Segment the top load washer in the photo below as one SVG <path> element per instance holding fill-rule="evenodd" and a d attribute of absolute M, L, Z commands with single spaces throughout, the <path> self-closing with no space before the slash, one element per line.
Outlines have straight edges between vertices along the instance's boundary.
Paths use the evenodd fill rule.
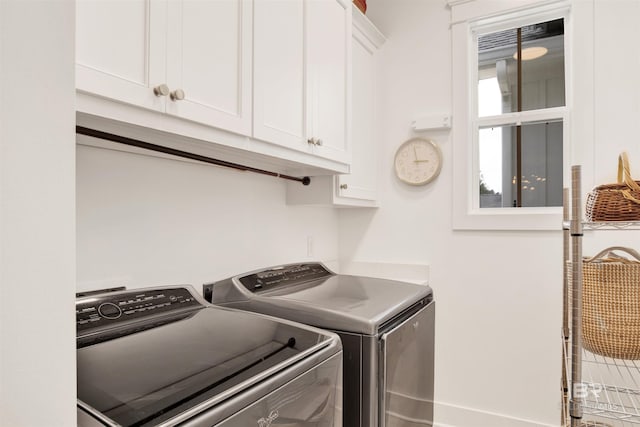
<path fill-rule="evenodd" d="M 433 372 L 435 307 L 431 287 L 390 280 L 335 274 L 319 262 L 283 265 L 249 272 L 203 286 L 204 297 L 213 303 L 276 316 L 336 332 L 341 337 L 343 348 L 343 426 L 348 427 L 410 427 L 433 425 Z"/>
<path fill-rule="evenodd" d="M 83 294 L 76 300 L 78 425 L 82 427 L 105 426 L 169 426 L 264 427 L 279 425 L 302 427 L 340 427 L 339 398 L 342 365 L 340 340 L 335 334 L 281 319 L 209 305 L 191 287 L 183 286 Z"/>

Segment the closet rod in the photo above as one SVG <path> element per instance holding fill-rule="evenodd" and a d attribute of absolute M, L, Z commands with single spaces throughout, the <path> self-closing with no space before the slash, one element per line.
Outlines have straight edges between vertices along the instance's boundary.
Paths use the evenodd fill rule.
<path fill-rule="evenodd" d="M 76 126 L 76 133 L 83 135 L 102 139 L 122 144 L 136 147 L 197 161 L 238 170 L 256 173 L 284 179 L 299 182 L 306 186 L 310 184 L 311 180 L 308 176 L 301 178 L 273 172 L 208 157 L 158 145 L 105 132 L 80 126 Z"/>

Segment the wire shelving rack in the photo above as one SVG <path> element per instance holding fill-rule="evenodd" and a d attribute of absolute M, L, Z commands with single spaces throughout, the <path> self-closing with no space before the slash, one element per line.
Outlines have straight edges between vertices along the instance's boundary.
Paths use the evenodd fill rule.
<path fill-rule="evenodd" d="M 562 330 L 563 354 L 562 391 L 563 395 L 562 422 L 567 427 L 630 427 L 640 425 L 640 361 L 615 359 L 594 354 L 582 348 L 581 336 L 582 326 L 582 242 L 584 230 L 640 230 L 640 222 L 584 222 L 582 213 L 581 180 L 581 166 L 573 166 L 571 172 L 572 180 L 571 189 L 565 189 L 564 196 L 563 238 L 564 246 L 563 326 Z"/>

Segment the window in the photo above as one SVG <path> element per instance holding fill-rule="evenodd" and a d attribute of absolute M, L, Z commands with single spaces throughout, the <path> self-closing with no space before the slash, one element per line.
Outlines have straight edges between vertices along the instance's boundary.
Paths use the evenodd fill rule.
<path fill-rule="evenodd" d="M 562 206 L 562 195 L 563 141 L 562 134 L 564 110 L 553 107 L 565 107 L 564 40 L 564 18 L 477 35 L 478 80 L 477 91 L 477 132 L 479 175 L 479 208 L 530 207 Z M 543 122 L 537 122 L 542 111 L 549 117 Z M 534 110 L 537 114 L 527 114 Z"/>
<path fill-rule="evenodd" d="M 453 79 L 465 79 L 466 85 L 454 85 L 454 229 L 557 229 L 560 221 L 567 152 L 568 95 L 565 29 L 568 17 L 567 8 L 547 5 L 538 8 L 534 6 L 523 10 L 466 20 L 452 24 L 454 57 Z"/>

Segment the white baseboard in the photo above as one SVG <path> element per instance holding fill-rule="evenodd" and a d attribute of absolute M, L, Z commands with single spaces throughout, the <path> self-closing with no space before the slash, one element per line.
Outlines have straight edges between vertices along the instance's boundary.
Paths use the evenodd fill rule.
<path fill-rule="evenodd" d="M 559 427 L 560 423 L 554 425 L 480 410 L 450 404 L 434 402 L 434 427 Z M 421 418 L 419 413 L 412 413 L 412 409 L 420 408 L 424 400 L 398 392 L 390 391 L 388 404 L 389 412 L 389 425 L 393 426 L 398 425 L 417 427 L 432 426 L 431 421 Z"/>
<path fill-rule="evenodd" d="M 560 427 L 560 422 L 557 424 L 550 424 L 508 416 L 503 414 L 494 413 L 440 402 L 434 403 L 434 427 Z"/>

